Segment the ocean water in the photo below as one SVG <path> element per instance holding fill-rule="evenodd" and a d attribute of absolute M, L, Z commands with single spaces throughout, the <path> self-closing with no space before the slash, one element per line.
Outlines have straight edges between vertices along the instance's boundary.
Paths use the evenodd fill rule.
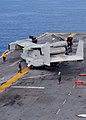
<path fill-rule="evenodd" d="M 21 39 L 26 38 L 30 35 L 38 36 L 39 35 L 45 32 L 86 32 L 86 0 L 0 0 L 0 54 L 6 50 L 8 45 L 8 43 Z"/>

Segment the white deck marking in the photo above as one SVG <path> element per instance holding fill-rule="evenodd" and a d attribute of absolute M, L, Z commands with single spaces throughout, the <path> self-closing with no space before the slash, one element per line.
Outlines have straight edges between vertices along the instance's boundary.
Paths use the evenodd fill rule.
<path fill-rule="evenodd" d="M 86 114 L 78 114 L 80 115 L 76 115 L 79 117 L 86 118 Z"/>
<path fill-rule="evenodd" d="M 72 87 L 75 88 L 75 85 Z"/>
<path fill-rule="evenodd" d="M 14 64 L 8 65 L 11 67 L 17 64 L 20 60 L 17 61 L 13 63 Z"/>
<path fill-rule="evenodd" d="M 62 109 L 58 109 L 57 114 L 56 112 L 57 116 L 61 110 Z"/>
<path fill-rule="evenodd" d="M 66 102 L 66 98 L 63 103 L 64 105 Z"/>
<path fill-rule="evenodd" d="M 71 91 L 67 94 L 70 95 L 71 95 Z"/>
<path fill-rule="evenodd" d="M 22 78 L 23 79 L 33 78 L 37 78 L 46 76 L 51 75 L 56 75 L 54 74 L 43 74 L 45 75 L 40 75 L 28 77 Z"/>
<path fill-rule="evenodd" d="M 46 87 L 42 87 L 30 86 L 11 86 L 11 88 L 21 88 L 26 89 L 24 88 L 28 89 L 32 89 L 30 88 L 35 89 L 44 89 Z"/>

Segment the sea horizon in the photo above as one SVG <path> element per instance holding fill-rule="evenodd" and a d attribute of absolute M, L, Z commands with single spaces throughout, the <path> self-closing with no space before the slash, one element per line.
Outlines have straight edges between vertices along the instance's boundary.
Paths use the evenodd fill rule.
<path fill-rule="evenodd" d="M 30 0 L 2 0 L 0 2 L 0 55 L 8 48 L 8 44 L 11 42 L 22 39 L 28 38 L 29 35 L 39 36 L 41 34 L 47 32 L 86 32 L 86 0 L 72 0 L 72 3 L 71 0 L 52 0 L 54 1 L 48 0 L 36 0 L 38 1 Z"/>

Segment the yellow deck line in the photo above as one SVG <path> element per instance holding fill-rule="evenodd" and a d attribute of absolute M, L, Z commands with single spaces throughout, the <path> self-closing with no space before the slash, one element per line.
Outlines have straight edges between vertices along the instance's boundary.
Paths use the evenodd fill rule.
<path fill-rule="evenodd" d="M 68 36 L 69 37 L 73 37 L 77 34 L 75 33 L 73 33 Z M 67 40 L 67 38 L 64 39 Z"/>
<path fill-rule="evenodd" d="M 27 67 L 21 71 L 23 72 L 21 73 L 16 74 L 13 78 L 9 79 L 6 83 L 0 86 L 0 94 L 2 92 L 13 83 L 16 81 L 26 73 L 29 72 L 27 71 L 31 69 Z"/>

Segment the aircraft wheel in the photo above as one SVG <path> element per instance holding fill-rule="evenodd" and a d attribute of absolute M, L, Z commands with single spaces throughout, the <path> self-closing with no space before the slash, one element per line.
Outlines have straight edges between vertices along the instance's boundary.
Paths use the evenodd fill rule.
<path fill-rule="evenodd" d="M 30 69 L 33 69 L 35 67 L 32 65 L 31 64 Z"/>

